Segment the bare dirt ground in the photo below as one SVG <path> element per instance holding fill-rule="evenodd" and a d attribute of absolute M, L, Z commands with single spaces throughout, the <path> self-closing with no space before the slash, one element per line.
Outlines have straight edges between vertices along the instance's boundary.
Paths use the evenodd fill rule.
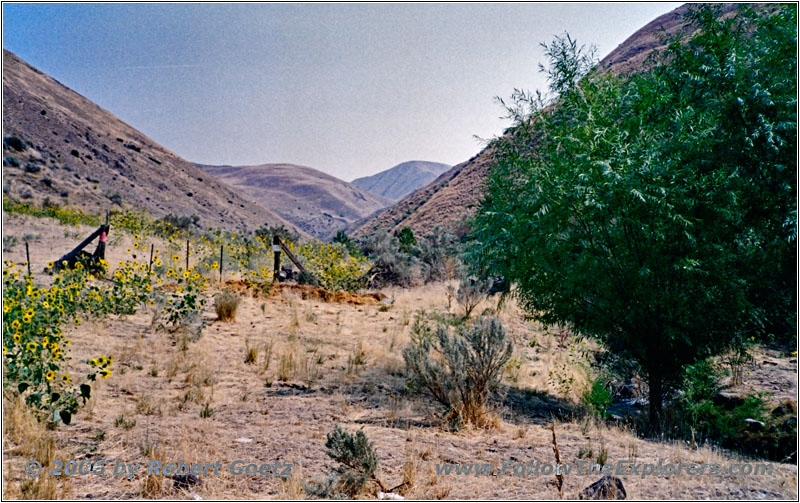
<path fill-rule="evenodd" d="M 515 342 L 516 368 L 509 368 L 492 403 L 495 427 L 448 432 L 436 418 L 441 409 L 423 397 L 404 391 L 407 381 L 401 351 L 408 343 L 415 314 L 419 309 L 456 312 L 456 302 L 449 303 L 445 283 L 383 291 L 394 303 L 349 304 L 302 298 L 301 292 L 283 288 L 267 297 L 243 291 L 235 322 L 217 321 L 211 301 L 202 315 L 206 325 L 199 339 L 191 341 L 158 328 L 153 314 L 145 308 L 134 316 L 88 320 L 71 330 L 72 365 L 101 353 L 114 355 L 113 376 L 97 384 L 92 398 L 70 425 L 40 433 L 54 437 L 57 458 L 84 460 L 116 459 L 145 465 L 152 459 L 192 464 L 221 462 L 221 474 L 202 476 L 203 482 L 186 490 L 174 488 L 169 478 L 143 477 L 144 467 L 130 480 L 111 474 L 57 478 L 55 497 L 75 499 L 161 498 L 176 499 L 308 499 L 301 487 L 324 479 L 333 464 L 323 451 L 326 435 L 338 424 L 349 431 L 363 430 L 374 444 L 380 457 L 378 476 L 388 488 L 408 482 L 399 492 L 412 499 L 558 499 L 552 476 L 437 476 L 436 463 L 554 462 L 549 425 L 554 414 L 560 456 L 566 464 L 605 451 L 609 464 L 630 458 L 639 463 L 694 463 L 727 465 L 743 462 L 760 462 L 706 446 L 694 447 L 680 442 L 645 440 L 623 427 L 598 422 L 572 411 L 586 379 L 576 348 L 560 347 L 558 333 L 526 320 L 512 301 L 497 312 Z M 797 465 L 766 462 L 772 473 L 763 475 L 621 477 L 629 499 L 797 499 Z M 76 229 L 58 226 L 50 221 L 4 216 L 3 235 L 39 234 L 31 249 L 35 272 L 79 241 Z M 776 399 L 797 398 L 796 358 L 762 351 L 747 369 L 745 387 L 776 393 Z M 3 492 L 13 498 L 25 482 L 23 449 L 4 433 Z M 235 459 L 255 463 L 292 463 L 291 477 L 230 475 L 228 468 Z M 571 499 L 600 476 L 565 476 L 563 495 Z M 128 237 L 110 240 L 108 260 L 112 265 L 124 256 Z M 4 399 L 4 414 L 20 423 L 20 409 Z M 3 258 L 24 261 L 24 245 L 16 244 Z M 573 378 L 571 387 L 555 386 L 551 374 Z M 249 349 L 255 351 L 255 362 L 244 363 Z M 476 310 L 497 309 L 493 299 Z M 582 351 L 590 355 L 595 348 L 589 343 Z"/>

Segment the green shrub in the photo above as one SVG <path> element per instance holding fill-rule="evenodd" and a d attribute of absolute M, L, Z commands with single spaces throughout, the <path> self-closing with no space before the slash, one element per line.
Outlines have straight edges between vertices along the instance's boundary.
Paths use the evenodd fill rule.
<path fill-rule="evenodd" d="M 453 328 L 439 324 L 434 331 L 419 317 L 412 330 L 412 343 L 403 350 L 403 356 L 413 383 L 446 408 L 446 419 L 456 428 L 465 422 L 480 426 L 487 425 L 486 408 L 490 392 L 499 384 L 503 367 L 510 359 L 512 352 L 512 343 L 498 318 L 482 318 L 471 324 L 464 324 Z"/>
<path fill-rule="evenodd" d="M 351 499 L 362 492 L 369 481 L 377 481 L 375 474 L 378 464 L 379 458 L 372 444 L 365 435 L 363 431 L 357 431 L 354 435 L 336 425 L 333 431 L 327 435 L 326 448 L 325 453 L 339 465 L 334 468 L 334 473 L 329 476 L 326 482 L 319 484 L 308 492 L 314 495 L 327 499 L 345 497 Z"/>
<path fill-rule="evenodd" d="M 583 396 L 583 402 L 594 414 L 603 417 L 607 417 L 607 408 L 611 405 L 612 399 L 612 393 L 601 378 L 593 379 L 589 388 Z"/>
<path fill-rule="evenodd" d="M 762 394 L 754 394 L 742 395 L 733 400 L 726 400 L 724 404 L 717 401 L 721 387 L 719 383 L 723 373 L 719 366 L 709 359 L 690 365 L 685 369 L 682 389 L 683 393 L 677 398 L 673 407 L 672 429 L 688 440 L 699 441 L 710 441 L 723 447 L 780 461 L 796 457 L 796 424 L 781 417 L 767 413 L 767 407 Z M 763 427 L 759 426 L 748 419 L 763 423 Z"/>

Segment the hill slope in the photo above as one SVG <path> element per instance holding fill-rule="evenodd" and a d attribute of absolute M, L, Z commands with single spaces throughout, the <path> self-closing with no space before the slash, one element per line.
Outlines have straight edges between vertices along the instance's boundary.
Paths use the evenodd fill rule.
<path fill-rule="evenodd" d="M 378 194 L 396 201 L 402 198 L 433 180 L 451 167 L 445 164 L 423 161 L 409 161 L 397 165 L 389 169 L 370 176 L 355 179 L 351 183 L 365 190 Z"/>
<path fill-rule="evenodd" d="M 331 239 L 337 231 L 345 229 L 349 224 L 391 204 L 391 199 L 367 192 L 349 183 L 312 168 L 288 164 L 268 164 L 252 166 L 214 166 L 197 164 L 200 168 L 268 208 L 306 232 L 321 239 Z"/>
<path fill-rule="evenodd" d="M 15 199 L 40 202 L 46 198 L 53 202 L 97 213 L 122 206 L 142 210 L 157 218 L 170 213 L 183 216 L 197 215 L 203 225 L 245 229 L 267 224 L 293 227 L 276 214 L 249 200 L 120 120 L 112 114 L 28 64 L 9 51 L 3 49 L 3 133 L 5 138 L 16 137 L 24 142 L 24 149 L 20 150 L 4 142 L 3 157 L 4 193 Z"/>
<path fill-rule="evenodd" d="M 462 236 L 467 230 L 465 221 L 474 214 L 479 205 L 492 161 L 491 148 L 487 148 L 466 162 L 455 166 L 427 185 L 410 194 L 392 206 L 350 226 L 347 231 L 357 236 L 370 234 L 378 230 L 396 232 L 407 225 L 418 235 L 425 235 L 437 225 Z M 642 68 L 651 51 L 665 47 L 659 34 L 663 31 L 669 34 L 676 33 L 684 27 L 683 16 L 691 6 L 686 4 L 650 22 L 627 39 L 599 63 L 600 67 L 615 73 L 625 73 Z M 730 15 L 735 8 L 735 4 L 724 4 L 723 15 Z"/>

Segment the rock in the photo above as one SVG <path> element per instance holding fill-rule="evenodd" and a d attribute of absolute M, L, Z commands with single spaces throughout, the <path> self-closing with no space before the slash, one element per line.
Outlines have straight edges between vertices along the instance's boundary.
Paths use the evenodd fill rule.
<path fill-rule="evenodd" d="M 714 397 L 714 405 L 723 407 L 727 409 L 732 409 L 738 406 L 743 405 L 745 401 L 743 397 L 736 393 L 731 392 L 719 391 Z"/>
<path fill-rule="evenodd" d="M 579 494 L 578 499 L 583 500 L 593 500 L 626 499 L 627 495 L 621 480 L 613 476 L 605 476 L 586 488 Z"/>
<path fill-rule="evenodd" d="M 381 491 L 378 491 L 377 495 L 379 500 L 404 500 L 404 497 L 398 494 L 393 493 L 389 492 L 386 493 Z"/>
<path fill-rule="evenodd" d="M 750 418 L 746 418 L 744 421 L 747 426 L 747 430 L 752 432 L 764 430 L 766 426 L 764 422 Z"/>
<path fill-rule="evenodd" d="M 191 486 L 202 484 L 202 480 L 194 475 L 190 474 L 185 475 L 176 475 L 172 476 L 173 484 L 174 489 L 179 490 L 183 489 L 187 489 Z"/>
<path fill-rule="evenodd" d="M 253 439 L 245 437 L 242 437 L 235 439 L 235 442 L 240 443 L 249 443 L 253 442 Z"/>
<path fill-rule="evenodd" d="M 797 411 L 796 405 L 794 402 L 787 400 L 782 403 L 776 407 L 770 412 L 773 417 L 778 417 L 783 416 L 787 414 L 795 414 Z"/>
<path fill-rule="evenodd" d="M 625 385 L 621 386 L 617 393 L 620 398 L 627 399 L 633 398 L 635 394 L 635 387 L 632 382 L 628 381 Z"/>

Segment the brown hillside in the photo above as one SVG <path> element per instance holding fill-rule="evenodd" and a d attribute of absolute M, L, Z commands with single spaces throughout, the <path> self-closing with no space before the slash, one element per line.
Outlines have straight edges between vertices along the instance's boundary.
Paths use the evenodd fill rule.
<path fill-rule="evenodd" d="M 492 159 L 491 148 L 486 148 L 467 162 L 455 166 L 432 182 L 409 195 L 388 209 L 378 212 L 366 220 L 352 225 L 348 230 L 356 236 L 367 235 L 381 229 L 396 232 L 407 225 L 418 235 L 424 235 L 438 225 L 461 236 L 466 232 L 466 220 L 474 214 L 480 202 Z M 686 4 L 650 22 L 627 39 L 599 63 L 600 67 L 615 73 L 628 73 L 642 68 L 647 58 L 655 50 L 664 47 L 660 33 L 675 34 L 684 27 L 683 17 L 689 10 L 691 4 Z M 728 15 L 734 11 L 736 4 L 725 4 L 723 14 Z"/>
<path fill-rule="evenodd" d="M 345 229 L 349 224 L 391 204 L 392 200 L 383 196 L 369 192 L 349 183 L 309 167 L 287 164 L 268 164 L 252 166 L 211 166 L 197 164 L 200 168 L 274 212 L 312 236 L 322 239 L 332 239 L 337 231 Z"/>
<path fill-rule="evenodd" d="M 14 199 L 40 203 L 47 198 L 54 203 L 96 213 L 120 207 L 145 211 L 155 218 L 170 214 L 185 216 L 198 215 L 201 224 L 229 228 L 251 228 L 266 224 L 294 227 L 276 214 L 249 200 L 208 174 L 158 144 L 102 108 L 31 66 L 7 50 L 3 50 L 3 138 L 17 137 L 26 145 L 22 151 L 3 142 L 3 193 Z"/>

